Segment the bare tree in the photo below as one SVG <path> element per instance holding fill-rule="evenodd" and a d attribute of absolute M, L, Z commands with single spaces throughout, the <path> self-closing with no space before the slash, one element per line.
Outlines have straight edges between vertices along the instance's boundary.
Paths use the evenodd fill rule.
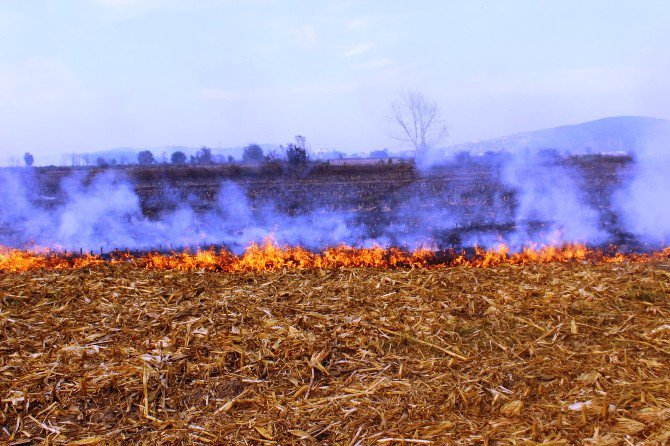
<path fill-rule="evenodd" d="M 393 136 L 396 140 L 411 144 L 416 151 L 417 156 L 422 154 L 448 136 L 448 132 L 445 123 L 442 118 L 441 110 L 437 103 L 418 92 L 406 92 L 392 103 L 393 120 L 399 127 L 397 134 Z"/>

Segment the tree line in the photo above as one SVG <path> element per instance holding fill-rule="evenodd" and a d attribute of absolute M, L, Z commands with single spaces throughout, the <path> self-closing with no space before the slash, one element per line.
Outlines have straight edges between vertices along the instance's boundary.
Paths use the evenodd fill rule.
<path fill-rule="evenodd" d="M 241 161 L 246 164 L 277 163 L 285 162 L 292 166 L 307 166 L 311 160 L 310 149 L 305 136 L 297 135 L 294 141 L 280 147 L 278 151 L 265 151 L 259 144 L 251 143 L 244 148 Z M 211 149 L 207 147 L 202 147 L 194 154 L 189 156 L 181 150 L 171 153 L 168 160 L 165 154 L 162 164 L 185 165 L 212 165 L 224 163 L 234 163 L 235 159 L 230 154 L 224 161 L 213 154 Z M 161 164 L 150 150 L 142 150 L 137 155 L 137 164 L 147 166 Z M 108 160 L 103 157 L 98 157 L 95 164 L 99 167 L 113 167 L 119 164 L 115 159 Z M 25 152 L 23 159 L 27 167 L 33 166 L 35 159 L 31 153 Z M 81 157 L 85 161 L 84 165 L 89 165 L 88 155 L 77 156 L 77 160 Z M 75 155 L 73 155 L 73 167 L 75 164 Z"/>
<path fill-rule="evenodd" d="M 305 137 L 301 135 L 297 135 L 294 141 L 280 146 L 279 151 L 271 151 L 265 152 L 261 146 L 255 143 L 251 143 L 244 148 L 241 161 L 247 164 L 255 164 L 279 162 L 285 162 L 291 166 L 304 166 L 308 165 L 311 159 L 309 146 Z M 218 164 L 210 148 L 206 147 L 202 147 L 194 155 L 188 156 L 182 151 L 175 151 L 170 156 L 170 164 L 183 165 L 189 164 L 196 165 L 211 165 Z M 157 164 L 157 161 L 150 150 L 145 150 L 138 153 L 137 158 L 138 164 L 147 166 Z M 234 158 L 229 155 L 226 162 L 231 163 L 235 162 Z"/>

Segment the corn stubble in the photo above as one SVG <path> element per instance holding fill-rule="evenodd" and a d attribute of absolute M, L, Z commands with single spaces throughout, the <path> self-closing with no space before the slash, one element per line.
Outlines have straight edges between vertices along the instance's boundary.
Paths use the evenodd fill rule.
<path fill-rule="evenodd" d="M 670 442 L 670 266 L 667 261 L 625 262 L 612 263 L 559 262 L 518 265 L 502 264 L 490 268 L 406 269 L 291 269 L 251 273 L 148 270 L 126 263 L 0 273 L 1 308 L 0 319 L 0 442 L 11 444 L 425 444 L 661 445 Z"/>

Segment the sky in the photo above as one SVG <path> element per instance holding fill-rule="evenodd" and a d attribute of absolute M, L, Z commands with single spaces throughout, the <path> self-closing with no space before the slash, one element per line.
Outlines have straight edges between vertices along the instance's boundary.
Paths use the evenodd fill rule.
<path fill-rule="evenodd" d="M 28 150 L 37 160 L 56 154 L 99 151 L 120 147 L 150 148 L 172 145 L 222 147 L 239 147 L 251 142 L 280 144 L 291 140 L 295 134 L 305 135 L 313 148 L 361 152 L 387 147 L 392 150 L 410 149 L 390 136 L 396 131 L 390 119 L 392 101 L 404 91 L 418 91 L 439 103 L 450 134 L 443 144 L 447 145 L 617 115 L 640 115 L 670 119 L 670 26 L 670 2 L 665 0 L 507 0 L 328 1 L 274 0 L 0 0 L 0 154 L 19 158 Z"/>

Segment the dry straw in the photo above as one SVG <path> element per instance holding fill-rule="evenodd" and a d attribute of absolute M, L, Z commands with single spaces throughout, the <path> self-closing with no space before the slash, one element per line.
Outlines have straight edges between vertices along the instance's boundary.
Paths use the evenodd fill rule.
<path fill-rule="evenodd" d="M 145 270 L 126 264 L 0 274 L 0 443 L 17 444 L 333 444 L 344 445 L 385 444 L 592 445 L 669 444 L 670 435 L 670 274 L 665 263 L 582 264 L 572 262 L 486 268 L 298 270 L 231 274 L 203 272 Z"/>

